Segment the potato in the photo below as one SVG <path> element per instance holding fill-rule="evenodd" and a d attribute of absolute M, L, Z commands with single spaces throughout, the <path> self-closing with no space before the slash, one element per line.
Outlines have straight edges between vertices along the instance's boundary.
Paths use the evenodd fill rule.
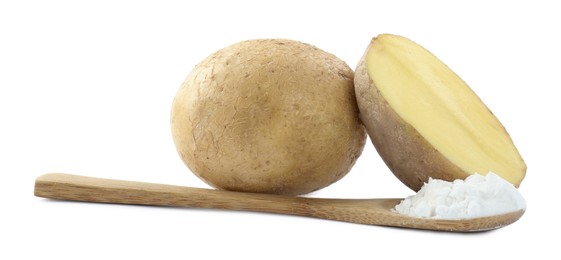
<path fill-rule="evenodd" d="M 500 122 L 463 80 L 431 53 L 411 40 L 396 35 L 380 35 L 372 40 L 356 69 L 355 76 L 355 89 L 361 118 L 376 149 L 392 172 L 405 184 L 417 192 L 430 177 L 450 181 L 464 178 L 473 173 L 486 174 L 491 171 L 518 187 L 525 176 L 526 165 L 505 129 Z"/>
<path fill-rule="evenodd" d="M 181 158 L 191 171 L 211 186 L 226 190 L 293 195 L 305 194 L 325 187 L 337 181 L 347 174 L 361 153 L 365 143 L 366 133 L 359 119 L 353 84 L 353 71 L 340 59 L 313 46 L 296 41 L 279 39 L 265 39 L 244 41 L 225 48 L 211 55 L 196 66 L 188 76 L 177 93 L 172 106 L 171 123 L 174 142 Z"/>

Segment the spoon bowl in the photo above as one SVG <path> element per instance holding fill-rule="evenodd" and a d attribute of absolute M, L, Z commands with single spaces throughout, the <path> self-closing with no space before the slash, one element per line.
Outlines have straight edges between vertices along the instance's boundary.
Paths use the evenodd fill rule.
<path fill-rule="evenodd" d="M 429 230 L 460 232 L 472 232 L 492 230 L 506 226 L 515 222 L 524 214 L 523 210 L 493 216 L 456 220 L 449 220 L 411 217 L 397 213 L 392 210 L 402 199 L 397 198 L 389 199 L 336 199 L 299 197 L 252 193 L 207 189 L 170 185 L 140 182 L 96 178 L 75 175 L 56 173 L 49 173 L 36 178 L 34 192 L 35 196 L 53 199 L 89 202 L 125 204 L 166 206 L 220 209 L 275 213 L 311 217 L 362 224 Z"/>

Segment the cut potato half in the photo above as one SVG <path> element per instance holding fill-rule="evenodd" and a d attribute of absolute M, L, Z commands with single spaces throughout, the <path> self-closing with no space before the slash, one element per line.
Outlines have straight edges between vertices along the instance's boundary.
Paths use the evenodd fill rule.
<path fill-rule="evenodd" d="M 525 176 L 526 166 L 508 133 L 500 122 L 465 82 L 434 55 L 416 43 L 404 37 L 384 34 L 373 39 L 356 70 L 355 79 L 356 96 L 362 119 L 373 142 L 381 156 L 392 171 L 402 182 L 412 189 L 417 191 L 429 177 L 448 180 L 463 179 L 473 173 L 487 174 L 492 171 L 518 187 Z"/>

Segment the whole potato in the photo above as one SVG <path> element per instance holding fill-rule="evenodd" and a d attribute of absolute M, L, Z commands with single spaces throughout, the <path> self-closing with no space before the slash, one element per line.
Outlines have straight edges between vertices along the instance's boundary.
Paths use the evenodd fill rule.
<path fill-rule="evenodd" d="M 353 84 L 353 71 L 340 59 L 313 46 L 296 41 L 280 39 L 264 39 L 243 41 L 215 52 L 196 66 L 188 76 L 177 93 L 172 106 L 171 123 L 174 142 L 181 158 L 191 171 L 211 186 L 227 190 L 294 195 L 305 194 L 325 187 L 337 181 L 347 174 L 361 153 L 365 143 L 366 133 L 359 119 Z"/>

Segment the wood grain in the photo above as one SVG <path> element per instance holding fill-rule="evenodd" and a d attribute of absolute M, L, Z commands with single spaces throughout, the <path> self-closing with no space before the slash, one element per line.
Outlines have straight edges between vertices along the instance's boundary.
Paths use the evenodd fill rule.
<path fill-rule="evenodd" d="M 516 221 L 524 214 L 523 210 L 497 216 L 460 220 L 440 220 L 409 217 L 396 213 L 391 210 L 401 199 L 331 199 L 298 197 L 206 189 L 160 184 L 117 180 L 105 179 L 58 173 L 52 173 L 40 176 L 36 179 L 34 192 L 35 196 L 54 199 L 89 202 L 144 205 L 202 208 L 236 210 L 275 213 L 311 217 L 362 224 L 457 232 L 470 232 L 490 230 L 500 228 Z"/>

